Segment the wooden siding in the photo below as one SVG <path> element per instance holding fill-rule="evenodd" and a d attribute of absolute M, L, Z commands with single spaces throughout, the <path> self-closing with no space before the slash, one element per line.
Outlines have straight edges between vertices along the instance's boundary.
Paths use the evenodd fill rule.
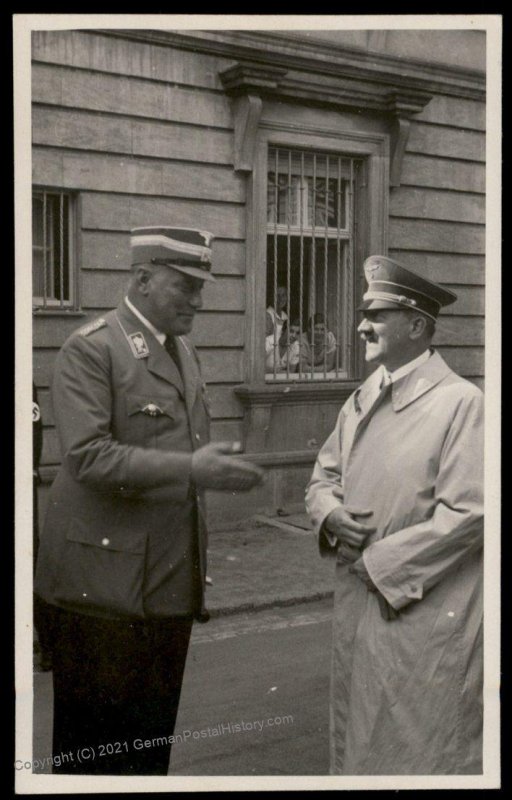
<path fill-rule="evenodd" d="M 401 186 L 391 189 L 390 204 L 389 253 L 405 264 L 452 289 L 458 296 L 457 302 L 442 311 L 434 342 L 453 369 L 483 387 L 484 364 L 485 202 L 485 104 L 471 100 L 437 96 L 413 119 L 403 163 Z"/>
<path fill-rule="evenodd" d="M 34 315 L 34 377 L 39 390 L 45 430 L 42 464 L 58 465 L 60 454 L 49 390 L 54 359 L 64 340 L 76 328 L 116 305 L 123 295 L 129 278 L 129 231 L 131 227 L 162 223 L 202 227 L 215 233 L 213 270 L 219 281 L 204 288 L 204 307 L 196 321 L 193 337 L 199 349 L 210 396 L 214 438 L 239 438 L 243 410 L 231 388 L 244 380 L 245 238 L 245 180 L 232 169 L 233 129 L 231 102 L 223 90 L 217 73 L 231 64 L 230 60 L 82 32 L 36 32 L 33 37 L 32 97 L 33 101 L 33 182 L 38 185 L 70 189 L 79 193 L 79 252 L 81 315 Z"/>
<path fill-rule="evenodd" d="M 218 73 L 232 64 L 233 59 L 161 45 L 109 37 L 96 31 L 34 32 L 33 37 L 33 183 L 76 191 L 79 195 L 78 240 L 81 315 L 37 313 L 34 317 L 34 378 L 39 390 L 45 432 L 42 465 L 58 465 L 60 456 L 49 391 L 54 358 L 63 341 L 76 328 L 113 307 L 122 298 L 129 276 L 129 232 L 132 227 L 156 224 L 195 226 L 211 230 L 217 237 L 213 245 L 216 284 L 205 287 L 204 306 L 196 321 L 193 337 L 199 349 L 211 402 L 214 439 L 242 438 L 243 409 L 232 388 L 246 379 L 245 330 L 246 286 L 245 282 L 246 180 L 232 168 L 234 141 L 232 103 L 223 90 Z M 484 322 L 485 110 L 484 104 L 463 98 L 435 96 L 413 120 L 403 165 L 401 186 L 390 190 L 389 253 L 458 293 L 458 301 L 443 313 L 435 340 L 450 365 L 479 385 L 483 385 Z M 263 115 L 278 116 L 285 124 L 350 133 L 362 129 L 359 114 L 272 101 L 266 102 Z M 276 434 L 295 424 L 283 409 Z"/>

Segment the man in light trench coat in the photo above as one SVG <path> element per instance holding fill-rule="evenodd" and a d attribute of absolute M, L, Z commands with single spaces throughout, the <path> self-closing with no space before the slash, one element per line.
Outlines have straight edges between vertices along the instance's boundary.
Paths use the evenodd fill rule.
<path fill-rule="evenodd" d="M 366 345 L 366 362 L 379 367 L 348 399 L 339 415 L 335 429 L 320 450 L 306 494 L 307 507 L 319 539 L 320 551 L 336 558 L 331 697 L 331 773 L 351 775 L 432 774 L 477 774 L 482 772 L 482 698 L 483 396 L 478 388 L 455 374 L 430 346 L 439 309 L 453 302 L 457 296 L 383 256 L 370 256 L 364 265 L 368 287 L 361 309 L 365 314 L 358 330 Z"/>

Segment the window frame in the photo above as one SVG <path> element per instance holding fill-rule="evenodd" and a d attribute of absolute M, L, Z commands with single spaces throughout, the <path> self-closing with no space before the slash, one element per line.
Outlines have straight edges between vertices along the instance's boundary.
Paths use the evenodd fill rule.
<path fill-rule="evenodd" d="M 269 168 L 268 155 L 269 147 L 293 148 L 339 155 L 343 157 L 364 159 L 366 165 L 367 191 L 368 202 L 360 217 L 360 231 L 354 245 L 354 278 L 357 297 L 363 294 L 363 276 L 360 266 L 365 258 L 372 253 L 386 254 L 388 237 L 389 176 L 389 134 L 385 133 L 334 129 L 301 127 L 300 133 L 292 124 L 269 121 L 261 121 L 255 148 L 254 168 L 249 179 L 247 201 L 247 252 L 246 275 L 247 290 L 246 337 L 246 380 L 249 385 L 261 387 L 273 387 L 282 393 L 291 383 L 286 381 L 267 381 L 265 373 L 265 319 L 266 297 L 267 177 Z M 294 387 L 306 384 L 316 388 L 352 383 L 363 376 L 363 357 L 358 338 L 354 337 L 354 354 L 355 374 L 348 377 L 327 380 L 293 381 Z"/>
<path fill-rule="evenodd" d="M 45 302 L 44 295 L 39 296 L 34 293 L 34 285 L 32 285 L 32 298 L 33 312 L 39 314 L 67 314 L 81 311 L 79 291 L 78 248 L 78 238 L 77 233 L 79 229 L 78 221 L 79 207 L 79 195 L 76 191 L 66 188 L 44 185 L 32 184 L 32 213 L 34 206 L 34 198 L 37 193 L 45 193 L 67 196 L 69 205 L 67 214 L 69 227 L 68 231 L 69 245 L 68 259 L 69 257 L 68 273 L 70 292 L 70 299 L 63 301 L 55 298 L 47 297 Z M 35 246 L 32 239 L 31 255 L 33 260 Z"/>

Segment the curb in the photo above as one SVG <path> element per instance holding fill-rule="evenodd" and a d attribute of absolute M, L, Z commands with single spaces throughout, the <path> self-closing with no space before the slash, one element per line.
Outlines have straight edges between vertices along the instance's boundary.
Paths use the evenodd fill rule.
<path fill-rule="evenodd" d="M 210 619 L 226 616 L 234 615 L 239 613 L 259 611 L 274 608 L 286 607 L 298 604 L 308 603 L 333 597 L 335 591 L 320 591 L 313 594 L 283 598 L 277 598 L 261 602 L 256 601 L 240 604 L 236 606 L 224 606 L 209 608 L 207 609 L 210 615 Z"/>

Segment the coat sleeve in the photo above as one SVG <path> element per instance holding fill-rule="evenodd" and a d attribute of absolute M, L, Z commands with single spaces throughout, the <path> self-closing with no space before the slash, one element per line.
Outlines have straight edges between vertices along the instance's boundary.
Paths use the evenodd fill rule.
<path fill-rule="evenodd" d="M 331 512 L 342 505 L 342 496 L 334 496 L 333 491 L 336 487 L 339 494 L 343 484 L 341 461 L 341 447 L 344 416 L 344 409 L 342 409 L 334 429 L 319 451 L 311 478 L 306 489 L 306 507 L 312 523 L 315 533 L 318 537 L 319 548 L 322 555 L 333 555 L 337 552 L 339 544 L 335 537 L 328 534 L 324 528 L 325 519 Z"/>
<path fill-rule="evenodd" d="M 460 402 L 444 441 L 435 488 L 434 514 L 427 520 L 398 531 L 370 545 L 363 553 L 363 559 L 371 579 L 392 606 L 397 610 L 422 598 L 427 591 L 441 581 L 470 555 L 483 546 L 483 394 L 474 392 Z"/>
<path fill-rule="evenodd" d="M 61 350 L 56 360 L 53 384 L 53 404 L 63 459 L 74 478 L 78 481 L 104 489 L 146 489 L 171 484 L 188 483 L 191 469 L 191 454 L 171 452 L 120 443 L 112 435 L 111 355 L 108 346 L 97 337 L 78 334 L 70 339 Z"/>

